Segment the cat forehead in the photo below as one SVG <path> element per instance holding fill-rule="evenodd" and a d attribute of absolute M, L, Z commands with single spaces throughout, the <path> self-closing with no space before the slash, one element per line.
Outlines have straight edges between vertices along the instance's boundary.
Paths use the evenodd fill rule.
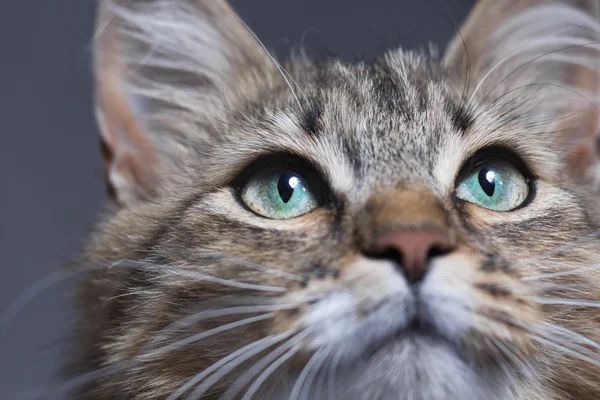
<path fill-rule="evenodd" d="M 546 149 L 534 139 L 524 137 L 521 128 L 510 126 L 512 116 L 505 113 L 504 118 L 498 117 L 492 107 L 487 114 L 468 104 L 462 93 L 464 83 L 445 76 L 437 65 L 421 56 L 410 53 L 393 52 L 371 64 L 347 64 L 337 61 L 314 65 L 289 65 L 293 83 L 281 85 L 277 91 L 269 90 L 268 96 L 259 99 L 260 111 L 243 117 L 245 121 L 236 128 L 244 134 L 229 153 L 236 156 L 250 149 L 251 153 L 288 152 L 301 156 L 319 167 L 329 179 L 334 189 L 344 192 L 356 191 L 359 186 L 369 190 L 378 185 L 387 186 L 413 182 L 434 182 L 436 190 L 444 193 L 452 189 L 459 168 L 468 157 L 484 147 L 498 145 L 510 148 L 528 161 L 548 164 L 551 160 Z"/>

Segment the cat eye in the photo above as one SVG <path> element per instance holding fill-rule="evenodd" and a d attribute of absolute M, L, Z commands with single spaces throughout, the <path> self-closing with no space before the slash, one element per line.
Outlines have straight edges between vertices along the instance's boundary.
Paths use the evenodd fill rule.
<path fill-rule="evenodd" d="M 293 170 L 285 167 L 276 167 L 258 171 L 251 175 L 242 188 L 240 194 L 242 201 L 254 212 L 265 217 L 275 219 L 287 219 L 301 216 L 319 207 L 320 203 L 316 194 L 302 176 Z"/>
<path fill-rule="evenodd" d="M 465 173 L 461 173 L 456 189 L 456 196 L 463 200 L 494 211 L 511 211 L 522 205 L 528 197 L 530 189 L 528 180 L 518 167 L 508 160 L 498 157 L 480 159 L 467 168 Z"/>

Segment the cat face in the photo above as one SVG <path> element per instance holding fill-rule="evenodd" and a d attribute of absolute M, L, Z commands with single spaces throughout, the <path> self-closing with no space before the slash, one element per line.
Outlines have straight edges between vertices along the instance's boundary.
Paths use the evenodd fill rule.
<path fill-rule="evenodd" d="M 585 66 L 595 61 L 597 51 L 577 45 L 595 38 L 590 8 L 507 1 L 501 8 L 483 0 L 464 26 L 465 40 L 454 42 L 441 62 L 397 50 L 368 65 L 295 60 L 284 66 L 274 62 L 223 2 L 179 2 L 168 7 L 158 2 L 103 3 L 99 22 L 105 28 L 96 45 L 99 117 L 105 148 L 107 175 L 117 206 L 94 234 L 81 263 L 94 269 L 81 285 L 81 305 L 89 323 L 81 327 L 83 360 L 76 362 L 79 372 L 101 368 L 103 380 L 91 383 L 84 393 L 93 398 L 127 393 L 131 398 L 228 398 L 511 399 L 594 398 L 598 395 L 600 322 L 597 315 L 600 281 L 595 193 L 595 159 L 593 143 L 597 113 L 581 93 L 591 89 L 597 74 Z M 570 45 L 568 53 L 537 64 L 529 60 Z M 569 32 L 553 41 L 546 39 L 558 29 Z"/>

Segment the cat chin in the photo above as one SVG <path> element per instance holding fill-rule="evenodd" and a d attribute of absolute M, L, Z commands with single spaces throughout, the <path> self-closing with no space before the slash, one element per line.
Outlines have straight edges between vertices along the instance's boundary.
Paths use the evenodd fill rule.
<path fill-rule="evenodd" d="M 407 399 L 462 399 L 466 400 L 493 399 L 507 399 L 506 395 L 498 396 L 503 386 L 501 371 L 497 371 L 495 366 L 475 366 L 466 361 L 451 343 L 441 339 L 417 334 L 410 334 L 390 342 L 357 364 L 347 367 L 347 372 L 341 374 L 341 378 L 345 383 L 345 388 L 340 394 L 339 398 Z"/>
<path fill-rule="evenodd" d="M 515 399 L 510 390 L 510 381 L 498 367 L 492 364 L 487 365 L 470 363 L 463 358 L 450 343 L 427 336 L 408 335 L 389 342 L 367 356 L 344 365 L 333 357 L 328 357 L 316 373 L 307 375 L 313 376 L 309 391 L 305 384 L 299 398 L 310 399 L 411 400 L 511 400 Z M 270 387 L 266 393 L 274 399 L 289 399 L 299 375 L 278 377 L 277 384 Z"/>

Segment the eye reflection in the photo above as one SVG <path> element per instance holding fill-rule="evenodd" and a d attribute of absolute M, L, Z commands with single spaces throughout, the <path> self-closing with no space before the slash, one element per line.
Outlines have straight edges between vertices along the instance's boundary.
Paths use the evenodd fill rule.
<path fill-rule="evenodd" d="M 299 181 L 298 177 L 294 176 L 290 178 L 288 182 L 289 186 L 294 189 L 296 188 L 299 182 Z"/>
<path fill-rule="evenodd" d="M 296 189 L 301 183 L 299 178 L 288 171 L 282 173 L 278 181 L 277 186 L 278 192 L 281 198 L 284 203 L 288 203 L 292 197 Z"/>
<path fill-rule="evenodd" d="M 496 178 L 497 176 L 495 171 L 487 169 L 482 169 L 479 174 L 479 183 L 484 192 L 490 197 L 493 197 L 496 187 Z"/>

